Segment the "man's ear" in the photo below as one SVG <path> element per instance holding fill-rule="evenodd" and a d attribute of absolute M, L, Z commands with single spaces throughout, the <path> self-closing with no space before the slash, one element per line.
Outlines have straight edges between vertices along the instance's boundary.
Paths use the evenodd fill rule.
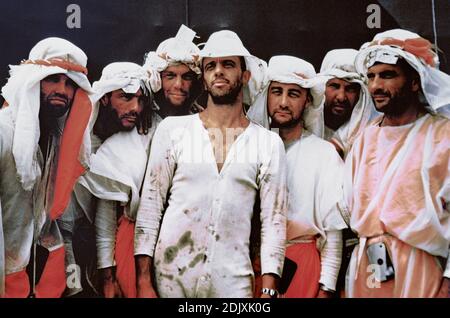
<path fill-rule="evenodd" d="M 418 77 L 414 78 L 413 78 L 411 82 L 411 88 L 412 92 L 418 92 L 421 88 L 420 78 Z"/>
<path fill-rule="evenodd" d="M 102 106 L 104 106 L 108 105 L 109 101 L 109 97 L 108 94 L 105 94 L 100 100 Z"/>
<path fill-rule="evenodd" d="M 251 72 L 248 70 L 247 70 L 243 72 L 242 76 L 242 80 L 244 85 L 248 83 L 251 77 Z"/>

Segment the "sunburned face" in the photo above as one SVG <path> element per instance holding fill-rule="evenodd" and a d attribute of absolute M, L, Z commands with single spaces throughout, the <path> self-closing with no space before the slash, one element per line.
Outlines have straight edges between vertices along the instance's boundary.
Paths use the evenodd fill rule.
<path fill-rule="evenodd" d="M 163 71 L 161 72 L 162 84 L 162 89 L 164 93 L 164 97 L 169 104 L 175 107 L 182 107 L 186 102 L 189 99 L 194 80 L 196 80 L 196 75 L 188 66 L 184 64 L 174 65 L 168 67 Z"/>
<path fill-rule="evenodd" d="M 250 77 L 250 72 L 246 71 L 242 72 L 241 61 L 238 56 L 229 56 L 231 57 L 209 58 L 204 58 L 203 63 L 203 77 L 205 88 L 215 104 L 220 105 L 230 105 L 235 103 L 242 89 L 242 86 L 247 83 Z"/>
<path fill-rule="evenodd" d="M 126 93 L 121 89 L 113 91 L 110 95 L 105 95 L 102 99 L 102 103 L 111 109 L 115 114 L 115 121 L 119 126 L 121 130 L 127 131 L 131 130 L 135 127 L 139 117 L 142 112 L 144 108 L 144 95 L 140 89 L 135 93 Z"/>
<path fill-rule="evenodd" d="M 310 99 L 308 95 L 308 90 L 295 84 L 285 84 L 277 82 L 272 82 L 268 89 L 268 97 L 267 101 L 268 107 L 268 113 L 272 120 L 271 126 L 274 128 L 292 128 L 299 124 L 300 124 L 302 115 Z"/>
<path fill-rule="evenodd" d="M 325 112 L 329 113 L 333 116 L 339 118 L 343 122 L 349 120 L 352 113 L 354 107 L 359 99 L 360 89 L 360 85 L 356 83 L 352 83 L 338 78 L 333 78 L 328 81 L 326 85 L 325 96 Z"/>
<path fill-rule="evenodd" d="M 405 109 L 409 107 L 411 99 L 417 92 L 420 88 L 420 84 L 418 80 L 408 78 L 404 70 L 399 65 L 395 65 L 378 63 L 369 68 L 367 73 L 368 81 L 368 88 L 377 110 L 386 114 L 395 115 L 402 114 Z"/>
<path fill-rule="evenodd" d="M 40 95 L 41 103 L 40 110 L 41 114 L 55 118 L 58 118 L 62 116 L 68 111 L 72 104 L 76 90 L 78 87 L 75 82 L 65 75 L 63 74 L 54 74 L 43 79 L 40 84 Z"/>

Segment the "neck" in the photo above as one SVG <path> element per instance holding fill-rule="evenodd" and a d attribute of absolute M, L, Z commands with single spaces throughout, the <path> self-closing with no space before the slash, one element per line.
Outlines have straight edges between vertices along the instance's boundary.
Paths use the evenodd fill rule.
<path fill-rule="evenodd" d="M 347 120 L 347 119 L 341 117 L 335 116 L 329 112 L 324 112 L 324 122 L 327 127 L 335 131 L 344 124 Z"/>
<path fill-rule="evenodd" d="M 417 101 L 416 103 L 411 104 L 411 106 L 405 109 L 405 111 L 401 114 L 384 114 L 382 122 L 380 126 L 399 126 L 406 125 L 415 121 L 420 117 L 426 113 L 426 111 L 421 104 Z"/>
<path fill-rule="evenodd" d="M 237 100 L 233 104 L 225 105 L 218 105 L 213 102 L 210 96 L 208 97 L 208 101 L 206 109 L 200 113 L 200 118 L 210 127 L 224 128 L 243 127 L 247 126 L 249 124 L 249 120 L 246 117 L 243 110 L 242 91 Z"/>
<path fill-rule="evenodd" d="M 300 139 L 303 129 L 302 125 L 299 122 L 299 124 L 293 127 L 289 128 L 280 128 L 280 136 L 284 142 L 285 143 L 287 143 Z"/>
<path fill-rule="evenodd" d="M 159 105 L 160 109 L 158 113 L 162 119 L 163 118 L 170 116 L 179 116 L 188 115 L 190 110 L 189 105 L 175 106 L 166 103 L 162 103 Z"/>

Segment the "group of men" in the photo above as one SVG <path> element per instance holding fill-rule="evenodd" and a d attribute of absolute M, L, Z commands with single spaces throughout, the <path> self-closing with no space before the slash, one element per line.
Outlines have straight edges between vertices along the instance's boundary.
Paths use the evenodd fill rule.
<path fill-rule="evenodd" d="M 309 62 L 293 56 L 273 56 L 268 63 L 249 53 L 235 32 L 224 30 L 213 33 L 201 50 L 193 42 L 196 32 L 182 25 L 178 33 L 147 54 L 143 65 L 127 62 L 114 62 L 104 68 L 100 79 L 91 85 L 87 78 L 87 58 L 82 50 L 66 40 L 50 37 L 38 43 L 20 65 L 11 66 L 10 77 L 2 92 L 5 102 L 0 113 L 0 297 L 51 297 L 100 295 L 104 297 L 264 297 L 375 297 L 449 297 L 450 197 L 450 126 L 448 116 L 450 101 L 450 76 L 438 70 L 438 59 L 427 40 L 414 33 L 399 29 L 383 32 L 357 50 L 337 49 L 326 53 L 319 74 Z"/>

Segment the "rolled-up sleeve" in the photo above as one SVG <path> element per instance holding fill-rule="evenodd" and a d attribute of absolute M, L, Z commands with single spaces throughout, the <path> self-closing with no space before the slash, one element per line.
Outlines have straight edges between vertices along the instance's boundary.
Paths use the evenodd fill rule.
<path fill-rule="evenodd" d="M 145 175 L 140 204 L 137 213 L 135 231 L 135 255 L 147 255 L 153 257 L 155 247 L 159 231 L 161 219 L 163 214 L 168 193 L 170 189 L 175 168 L 175 163 L 173 147 L 173 143 L 170 136 L 170 132 L 167 126 L 167 120 L 163 120 L 158 127 L 153 138 L 151 147 L 150 156 Z"/>
<path fill-rule="evenodd" d="M 104 200 L 100 199 L 98 202 L 95 220 L 97 253 L 97 268 L 101 269 L 115 266 L 114 256 L 115 250 L 115 245 L 117 226 L 116 203 L 118 202 L 114 201 Z"/>
<path fill-rule="evenodd" d="M 263 275 L 269 273 L 275 274 L 281 277 L 285 253 L 286 227 L 287 201 L 286 166 L 286 156 L 283 143 L 277 135 L 272 135 L 272 149 L 271 156 L 261 165 L 259 181 L 260 189 L 261 211 L 260 215 L 261 221 L 261 248 L 260 252 L 261 258 L 261 272 Z"/>

